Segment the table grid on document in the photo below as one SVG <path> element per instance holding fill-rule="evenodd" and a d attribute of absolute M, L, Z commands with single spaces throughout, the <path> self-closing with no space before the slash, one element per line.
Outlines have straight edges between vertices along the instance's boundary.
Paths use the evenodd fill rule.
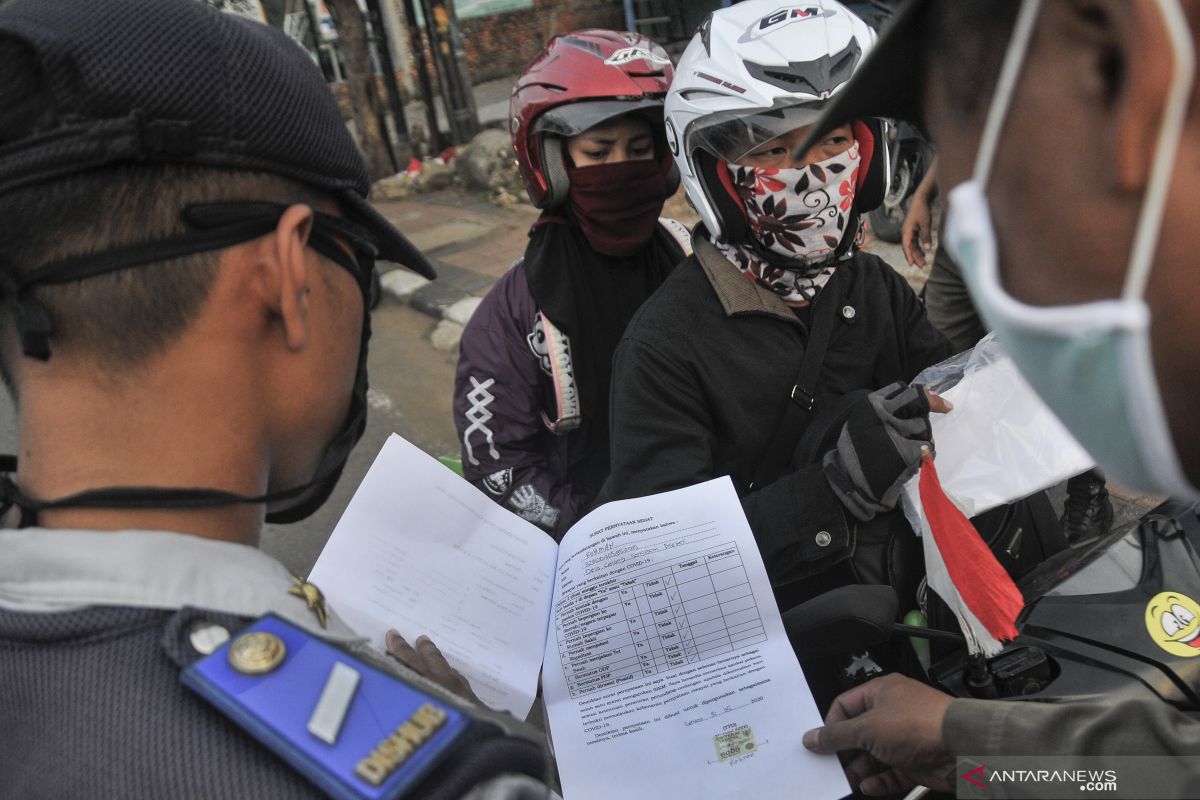
<path fill-rule="evenodd" d="M 575 697 L 717 656 L 765 640 L 765 632 L 737 546 L 727 543 L 638 571 L 624 573 L 620 577 L 586 587 L 567 600 L 556 617 L 557 642 L 569 691 Z"/>

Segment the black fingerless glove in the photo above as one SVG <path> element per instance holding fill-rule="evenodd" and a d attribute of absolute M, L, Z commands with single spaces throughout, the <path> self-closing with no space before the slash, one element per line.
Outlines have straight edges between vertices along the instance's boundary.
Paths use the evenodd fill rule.
<path fill-rule="evenodd" d="M 923 388 L 897 382 L 871 393 L 853 407 L 840 433 L 836 447 L 825 454 L 822 464 L 824 472 L 833 490 L 850 514 L 864 521 L 895 507 L 902 487 L 919 469 L 923 446 L 932 447 L 932 434 L 929 420 L 930 404 Z"/>

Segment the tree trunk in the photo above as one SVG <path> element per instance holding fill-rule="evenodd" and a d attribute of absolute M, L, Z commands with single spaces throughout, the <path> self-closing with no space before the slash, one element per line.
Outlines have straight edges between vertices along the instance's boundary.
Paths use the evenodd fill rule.
<path fill-rule="evenodd" d="M 381 122 L 383 108 L 377 89 L 374 72 L 369 52 L 365 27 L 356 0 L 325 0 L 338 30 L 338 47 L 344 63 L 346 82 L 360 148 L 366 160 L 369 174 L 373 181 L 396 173 L 397 167 L 392 161 L 386 140 L 386 132 Z"/>

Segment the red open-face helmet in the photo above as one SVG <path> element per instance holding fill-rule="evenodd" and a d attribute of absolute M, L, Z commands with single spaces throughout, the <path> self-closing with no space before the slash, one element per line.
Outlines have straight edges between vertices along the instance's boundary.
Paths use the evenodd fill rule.
<path fill-rule="evenodd" d="M 510 100 L 510 128 L 518 165 L 531 201 L 537 208 L 549 208 L 565 202 L 569 188 L 563 140 L 609 120 L 631 113 L 643 113 L 653 126 L 656 142 L 656 155 L 673 192 L 678 185 L 678 174 L 663 131 L 663 102 L 673 76 L 673 66 L 665 50 L 641 34 L 590 29 L 554 37 L 518 78 Z"/>

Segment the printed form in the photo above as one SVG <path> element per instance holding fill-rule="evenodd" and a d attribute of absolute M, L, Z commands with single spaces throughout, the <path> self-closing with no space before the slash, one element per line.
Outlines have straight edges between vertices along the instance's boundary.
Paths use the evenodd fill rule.
<path fill-rule="evenodd" d="M 561 542 L 543 678 L 550 727 L 567 800 L 620 797 L 755 798 L 841 798 L 850 790 L 836 758 L 811 754 L 801 745 L 803 732 L 820 724 L 820 717 L 783 627 L 757 547 L 730 480 L 722 478 L 673 492 L 605 505 L 575 524 Z"/>

